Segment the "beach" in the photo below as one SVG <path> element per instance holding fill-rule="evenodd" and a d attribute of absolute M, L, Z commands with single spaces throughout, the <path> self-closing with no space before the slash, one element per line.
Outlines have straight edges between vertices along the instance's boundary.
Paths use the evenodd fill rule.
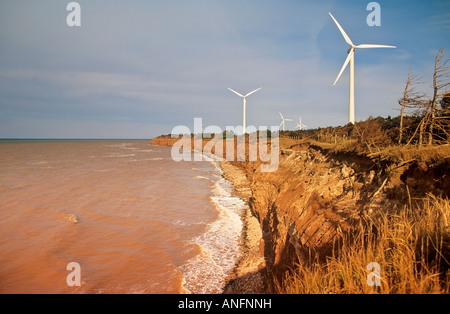
<path fill-rule="evenodd" d="M 251 208 L 249 205 L 242 213 L 243 231 L 241 237 L 241 245 L 243 254 L 232 273 L 224 290 L 224 293 L 239 294 L 253 294 L 264 293 L 266 289 L 264 280 L 265 274 L 264 244 L 262 232 L 260 224 L 256 217 L 252 213 Z M 221 161 L 221 167 L 224 172 L 224 177 L 233 183 L 235 194 L 248 203 L 251 197 L 250 184 L 243 170 L 230 164 L 228 161 Z"/>
<path fill-rule="evenodd" d="M 262 293 L 266 292 L 267 287 L 266 278 L 267 278 L 264 251 L 264 243 L 261 225 L 252 211 L 250 204 L 250 200 L 252 196 L 250 183 L 244 170 L 228 161 L 223 160 L 218 163 L 223 172 L 223 177 L 232 183 L 233 189 L 233 195 L 240 198 L 247 204 L 241 212 L 242 230 L 240 238 L 240 245 L 242 254 L 235 266 L 229 275 L 223 292 L 231 294 L 247 294 Z M 161 146 L 171 146 L 180 140 L 166 137 L 160 137 L 152 139 L 152 145 Z M 193 141 L 190 149 L 194 152 L 194 145 Z M 207 141 L 205 141 L 201 144 L 206 145 Z"/>

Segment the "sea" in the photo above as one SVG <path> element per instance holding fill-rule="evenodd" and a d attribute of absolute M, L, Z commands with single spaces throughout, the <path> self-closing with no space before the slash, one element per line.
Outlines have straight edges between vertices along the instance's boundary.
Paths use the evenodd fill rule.
<path fill-rule="evenodd" d="M 0 293 L 91 294 L 222 294 L 227 278 L 241 255 L 240 238 L 242 230 L 241 212 L 247 205 L 234 194 L 231 182 L 225 179 L 218 160 L 210 156 L 203 156 L 201 161 L 172 161 L 170 147 L 152 146 L 149 140 L 0 140 Z M 76 263 L 78 268 L 70 268 L 71 263 Z"/>

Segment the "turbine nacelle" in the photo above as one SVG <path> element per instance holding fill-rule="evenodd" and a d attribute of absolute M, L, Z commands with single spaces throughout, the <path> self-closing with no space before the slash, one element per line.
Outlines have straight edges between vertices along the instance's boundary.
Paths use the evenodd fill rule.
<path fill-rule="evenodd" d="M 263 88 L 259 88 L 245 95 L 245 96 L 230 88 L 227 88 L 231 91 L 237 95 L 243 98 L 245 98 L 258 91 L 262 89 Z"/>
<path fill-rule="evenodd" d="M 247 94 L 245 96 L 238 92 L 230 88 L 227 88 L 231 91 L 242 98 L 243 98 L 243 134 L 247 133 L 246 132 L 246 97 L 250 96 L 252 94 L 262 89 L 263 88 L 259 88 L 255 90 L 254 90 Z"/>

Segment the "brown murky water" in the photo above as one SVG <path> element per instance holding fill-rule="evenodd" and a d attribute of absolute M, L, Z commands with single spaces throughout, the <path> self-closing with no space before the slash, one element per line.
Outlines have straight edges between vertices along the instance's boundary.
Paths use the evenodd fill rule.
<path fill-rule="evenodd" d="M 231 184 L 222 178 L 217 162 L 207 158 L 201 162 L 174 162 L 171 158 L 171 148 L 150 146 L 149 141 L 0 141 L 0 293 L 221 293 L 226 275 L 231 271 L 240 253 L 238 242 L 242 227 L 239 214 L 245 204 L 231 194 Z M 70 262 L 80 263 L 81 287 L 69 287 L 65 281 L 70 272 L 66 268 Z"/>

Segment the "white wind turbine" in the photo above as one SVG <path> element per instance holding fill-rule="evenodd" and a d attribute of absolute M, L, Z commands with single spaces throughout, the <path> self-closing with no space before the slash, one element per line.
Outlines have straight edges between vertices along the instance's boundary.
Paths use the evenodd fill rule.
<path fill-rule="evenodd" d="M 281 113 L 281 112 L 279 113 L 282 119 L 282 121 L 280 125 L 280 128 L 282 125 L 283 129 L 281 130 L 285 131 L 285 122 L 288 121 L 294 121 L 291 119 L 284 118 L 284 117 Z"/>
<path fill-rule="evenodd" d="M 297 128 L 299 128 L 299 130 L 303 130 L 303 128 L 305 128 L 309 127 L 303 124 L 302 125 L 302 120 L 300 115 L 299 119 L 299 123 L 297 123 Z"/>
<path fill-rule="evenodd" d="M 231 91 L 237 95 L 243 98 L 243 134 L 246 134 L 246 97 L 247 97 L 256 92 L 262 89 L 260 88 L 259 88 L 245 95 L 245 96 L 237 92 L 230 88 L 227 88 Z"/>
<path fill-rule="evenodd" d="M 349 105 L 349 122 L 355 125 L 355 86 L 354 63 L 354 54 L 356 49 L 375 48 L 396 48 L 396 46 L 381 45 L 369 44 L 363 44 L 355 46 L 349 37 L 341 26 L 331 13 L 329 14 L 336 24 L 339 29 L 345 40 L 350 46 L 348 50 L 348 55 L 346 60 L 336 80 L 333 85 L 336 85 L 340 77 L 347 66 L 350 62 L 350 82 Z"/>

